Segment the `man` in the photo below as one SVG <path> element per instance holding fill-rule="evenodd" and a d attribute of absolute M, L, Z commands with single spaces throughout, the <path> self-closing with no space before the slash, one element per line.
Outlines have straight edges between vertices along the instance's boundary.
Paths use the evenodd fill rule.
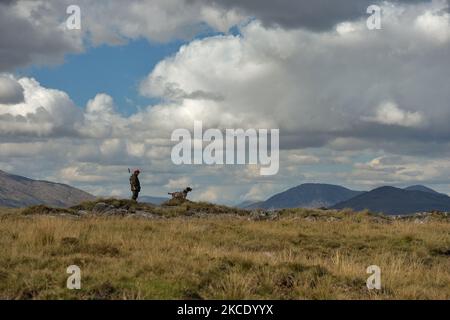
<path fill-rule="evenodd" d="M 137 199 L 139 195 L 140 189 L 141 191 L 140 182 L 138 176 L 140 173 L 140 171 L 136 169 L 130 177 L 130 182 L 132 194 L 132 200 L 137 201 Z"/>

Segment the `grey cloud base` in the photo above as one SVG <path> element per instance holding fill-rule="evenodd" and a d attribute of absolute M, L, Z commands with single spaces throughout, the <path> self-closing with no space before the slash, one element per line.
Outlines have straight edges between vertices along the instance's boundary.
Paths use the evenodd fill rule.
<path fill-rule="evenodd" d="M 322 31 L 329 30 L 337 24 L 341 22 L 354 20 L 367 15 L 366 11 L 369 6 L 375 4 L 381 4 L 380 0 L 279 0 L 275 1 L 271 0 L 247 0 L 243 1 L 237 0 L 212 0 L 212 2 L 219 6 L 227 9 L 236 8 L 243 10 L 248 15 L 254 17 L 269 26 L 277 25 L 286 28 L 306 28 L 311 30 Z M 396 4 L 410 4 L 430 2 L 432 0 L 390 0 L 389 2 Z"/>
<path fill-rule="evenodd" d="M 14 71 L 16 67 L 21 67 L 29 65 L 34 62 L 49 63 L 49 64 L 61 62 L 66 53 L 78 53 L 82 51 L 82 40 L 76 35 L 66 32 L 58 26 L 66 17 L 64 12 L 50 5 L 44 6 L 38 6 L 29 12 L 29 16 L 18 14 L 19 10 L 14 6 L 21 6 L 20 2 L 16 1 L 4 1 L 0 3 L 0 72 L 5 71 Z"/>
<path fill-rule="evenodd" d="M 24 90 L 22 86 L 14 79 L 0 74 L 0 104 L 15 104 L 20 103 L 24 101 Z"/>
<path fill-rule="evenodd" d="M 366 15 L 366 10 L 369 5 L 381 2 L 374 0 L 281 0 L 277 1 L 267 0 L 214 0 L 210 1 L 202 0 L 132 0 L 128 1 L 112 0 L 107 2 L 84 0 L 76 1 L 82 11 L 82 29 L 78 31 L 63 29 L 64 23 L 67 18 L 66 8 L 74 2 L 70 0 L 51 0 L 43 2 L 35 2 L 35 6 L 25 5 L 20 1 L 0 1 L 0 72 L 5 71 L 13 72 L 15 68 L 29 65 L 34 63 L 45 64 L 61 63 L 66 53 L 81 53 L 85 48 L 86 43 L 115 45 L 125 43 L 130 40 L 142 37 L 152 41 L 170 41 L 174 39 L 192 39 L 198 32 L 205 31 L 206 27 L 225 32 L 230 28 L 252 18 L 259 20 L 266 26 L 279 26 L 283 28 L 304 28 L 317 31 L 325 31 L 344 21 L 351 21 Z M 391 0 L 390 3 L 408 5 L 430 2 L 432 0 Z M 121 19 L 110 19 L 119 13 Z"/>

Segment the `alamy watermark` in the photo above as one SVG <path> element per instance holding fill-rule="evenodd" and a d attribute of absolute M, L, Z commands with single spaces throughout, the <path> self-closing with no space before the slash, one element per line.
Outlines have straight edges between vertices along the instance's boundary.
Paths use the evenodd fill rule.
<path fill-rule="evenodd" d="M 381 23 L 382 11 L 381 7 L 377 5 L 372 5 L 367 8 L 367 14 L 371 14 L 370 15 L 366 22 L 367 28 L 370 30 L 380 30 L 382 27 Z"/>
<path fill-rule="evenodd" d="M 66 21 L 66 25 L 67 29 L 72 30 L 81 30 L 81 10 L 79 6 L 77 5 L 71 5 L 67 7 L 66 12 L 69 16 Z"/>
<path fill-rule="evenodd" d="M 376 265 L 372 265 L 367 268 L 366 272 L 372 275 L 367 279 L 366 284 L 368 289 L 371 290 L 375 289 L 380 290 L 381 288 L 381 268 Z"/>
<path fill-rule="evenodd" d="M 171 136 L 171 140 L 178 143 L 172 148 L 171 157 L 172 161 L 175 165 L 190 164 L 222 165 L 241 164 L 260 165 L 260 174 L 265 176 L 277 174 L 279 169 L 279 129 L 227 129 L 223 132 L 218 129 L 208 129 L 203 133 L 203 125 L 201 121 L 194 121 L 193 137 L 188 129 L 178 129 L 174 130 Z"/>
<path fill-rule="evenodd" d="M 72 274 L 68 277 L 66 284 L 67 288 L 70 290 L 78 289 L 77 290 L 81 289 L 81 270 L 78 266 L 74 265 L 70 265 L 67 269 L 66 271 L 68 274 Z"/>

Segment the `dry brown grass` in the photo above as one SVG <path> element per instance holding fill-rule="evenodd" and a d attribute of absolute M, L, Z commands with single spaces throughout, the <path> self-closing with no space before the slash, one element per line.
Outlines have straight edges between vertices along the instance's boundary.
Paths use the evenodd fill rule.
<path fill-rule="evenodd" d="M 74 219 L 41 215 L 21 215 L 13 210 L 0 215 L 0 298 L 7 299 L 211 299 L 450 299 L 450 222 L 434 220 L 421 224 L 410 221 L 393 221 L 372 216 L 366 213 L 331 212 L 296 210 L 286 211 L 279 220 L 271 221 L 253 221 L 244 216 L 217 216 L 201 218 L 176 217 L 168 219 L 154 220 L 119 217 L 100 217 L 88 216 Z M 366 287 L 366 267 L 374 264 L 380 266 L 382 271 L 382 291 L 369 291 Z M 66 268 L 74 263 L 82 270 L 82 290 L 68 290 L 66 286 Z M 320 218 L 333 216 L 341 220 L 329 221 Z"/>

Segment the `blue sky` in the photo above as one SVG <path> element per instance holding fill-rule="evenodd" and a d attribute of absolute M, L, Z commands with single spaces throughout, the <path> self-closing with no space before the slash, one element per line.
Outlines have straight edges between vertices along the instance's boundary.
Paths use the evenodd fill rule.
<path fill-rule="evenodd" d="M 68 93 L 77 106 L 84 107 L 89 99 L 94 98 L 97 93 L 106 93 L 113 97 L 119 112 L 125 115 L 129 115 L 136 112 L 138 108 L 157 103 L 158 99 L 147 98 L 139 95 L 138 90 L 140 81 L 147 76 L 158 62 L 169 56 L 174 55 L 185 42 L 181 41 L 172 41 L 168 43 L 151 43 L 143 39 L 131 41 L 124 45 L 117 46 L 105 45 L 87 48 L 85 53 L 77 54 L 68 54 L 62 64 L 50 66 L 35 66 L 19 69 L 19 74 L 36 78 L 43 86 L 58 89 Z"/>
<path fill-rule="evenodd" d="M 172 40 L 168 42 L 151 42 L 146 39 L 129 40 L 124 45 L 102 45 L 95 47 L 87 45 L 84 52 L 77 54 L 66 54 L 63 63 L 52 65 L 33 65 L 29 67 L 16 69 L 16 74 L 36 78 L 43 86 L 58 89 L 68 93 L 77 106 L 84 107 L 89 99 L 94 98 L 97 93 L 106 93 L 113 97 L 119 112 L 126 116 L 135 113 L 140 108 L 159 103 L 160 99 L 140 96 L 138 90 L 139 84 L 153 69 L 157 63 L 177 53 L 180 47 L 194 40 L 222 34 L 205 25 L 202 30 L 194 39 L 186 40 Z M 239 34 L 239 27 L 232 27 L 228 33 L 235 35 Z"/>

